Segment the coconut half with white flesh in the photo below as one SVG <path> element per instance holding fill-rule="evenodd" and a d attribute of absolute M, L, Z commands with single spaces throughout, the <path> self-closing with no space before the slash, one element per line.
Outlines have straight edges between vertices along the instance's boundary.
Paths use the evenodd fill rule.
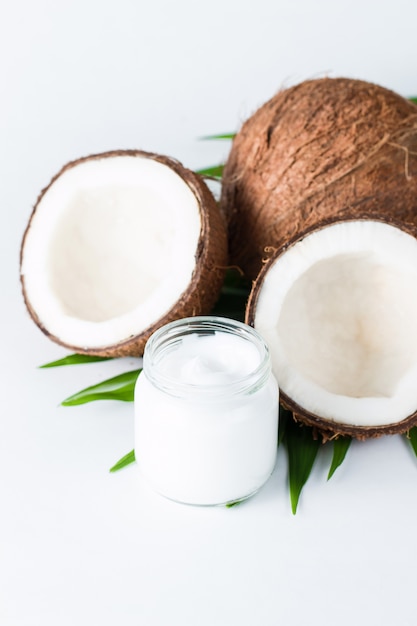
<path fill-rule="evenodd" d="M 158 327 L 174 319 L 208 313 L 216 302 L 222 285 L 227 258 L 227 240 L 224 220 L 211 193 L 200 177 L 169 157 L 131 150 L 110 152 L 86 157 L 67 164 L 41 193 L 34 209 L 24 236 L 21 251 L 21 280 L 25 302 L 30 314 L 41 330 L 53 340 L 79 353 L 106 356 L 140 355 L 149 336 Z"/>
<path fill-rule="evenodd" d="M 274 373 L 278 381 L 283 405 L 294 413 L 295 418 L 321 431 L 325 439 L 339 435 L 349 435 L 360 439 L 408 431 L 417 421 L 417 248 L 416 229 L 412 226 L 397 225 L 373 219 L 353 219 L 321 224 L 277 251 L 264 266 L 254 285 L 247 307 L 246 321 L 258 330 L 269 345 Z"/>

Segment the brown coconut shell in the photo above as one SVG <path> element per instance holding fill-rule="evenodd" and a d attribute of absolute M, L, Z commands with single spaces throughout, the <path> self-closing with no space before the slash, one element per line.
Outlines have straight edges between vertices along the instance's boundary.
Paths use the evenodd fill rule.
<path fill-rule="evenodd" d="M 417 224 L 417 106 L 394 92 L 377 85 L 362 81 L 344 78 L 325 78 L 307 81 L 278 93 L 245 122 L 235 138 L 224 171 L 221 205 L 229 224 L 230 261 L 241 267 L 250 279 L 256 276 L 267 253 L 266 248 L 279 248 L 293 237 L 324 219 L 352 214 L 361 216 L 365 201 L 368 212 L 375 216 L 393 216 Z"/>
<path fill-rule="evenodd" d="M 172 308 L 150 326 L 135 335 L 114 345 L 108 345 L 98 348 L 90 348 L 79 345 L 73 345 L 50 333 L 28 300 L 25 288 L 25 277 L 21 273 L 21 283 L 24 300 L 30 316 L 44 334 L 53 341 L 77 353 L 108 357 L 133 356 L 142 356 L 147 339 L 155 330 L 169 322 L 186 317 L 208 314 L 218 299 L 223 282 L 227 263 L 227 233 L 225 221 L 213 196 L 201 177 L 185 167 L 178 161 L 169 157 L 139 150 L 117 150 L 83 157 L 68 163 L 54 176 L 48 186 L 42 190 L 35 205 L 23 238 L 20 256 L 20 266 L 22 263 L 25 241 L 30 228 L 32 219 L 43 196 L 63 173 L 85 161 L 105 159 L 109 157 L 121 156 L 138 157 L 155 160 L 170 168 L 181 177 L 195 195 L 200 210 L 201 230 L 195 258 L 195 268 L 189 285 Z"/>
<path fill-rule="evenodd" d="M 389 435 L 406 433 L 413 427 L 417 425 L 417 405 L 415 412 L 400 421 L 385 425 L 375 426 L 359 426 L 341 423 L 314 414 L 298 404 L 284 392 L 280 388 L 280 402 L 284 408 L 292 412 L 295 421 L 313 428 L 315 432 L 320 434 L 324 442 L 342 436 L 347 436 L 362 440 L 379 437 L 383 435 Z M 274 250 L 263 266 L 252 286 L 245 312 L 245 323 L 255 328 L 256 309 L 259 296 L 265 279 L 269 271 L 276 261 L 290 248 L 309 235 L 330 225 L 342 222 L 367 220 L 380 221 L 396 227 L 417 239 L 417 226 L 404 223 L 393 216 L 384 218 L 376 217 L 366 211 L 366 206 L 363 215 L 359 218 L 354 215 L 347 215 L 342 219 L 334 218 L 328 218 L 298 234 L 279 248 Z M 372 200 L 368 201 L 372 206 Z"/>

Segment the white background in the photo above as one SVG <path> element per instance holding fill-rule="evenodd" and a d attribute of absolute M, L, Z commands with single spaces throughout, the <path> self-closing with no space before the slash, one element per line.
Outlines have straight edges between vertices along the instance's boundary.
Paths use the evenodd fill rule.
<path fill-rule="evenodd" d="M 328 624 L 414 625 L 416 584 L 417 462 L 406 442 L 398 436 L 353 445 L 346 460 L 330 482 L 325 482 L 329 457 L 323 455 L 302 495 L 297 516 L 290 514 L 285 453 L 281 450 L 274 476 L 257 496 L 240 507 L 200 509 L 168 502 L 150 491 L 133 465 L 112 476 L 107 469 L 133 446 L 133 406 L 114 402 L 96 403 L 77 408 L 58 407 L 61 399 L 85 386 L 138 365 L 132 360 L 51 370 L 37 370 L 39 364 L 63 356 L 66 351 L 49 342 L 28 318 L 20 295 L 18 273 L 19 242 L 38 192 L 65 162 L 87 154 L 117 148 L 140 148 L 174 156 L 192 168 L 214 164 L 227 155 L 228 143 L 201 141 L 199 136 L 236 130 L 242 120 L 280 88 L 315 76 L 350 76 L 378 82 L 407 96 L 417 94 L 416 32 L 417 6 L 414 0 L 378 1 L 289 0 L 223 1 L 64 0 L 3 0 L 0 9 L 0 250 L 1 265 L 0 524 L 0 626 L 257 626 Z"/>

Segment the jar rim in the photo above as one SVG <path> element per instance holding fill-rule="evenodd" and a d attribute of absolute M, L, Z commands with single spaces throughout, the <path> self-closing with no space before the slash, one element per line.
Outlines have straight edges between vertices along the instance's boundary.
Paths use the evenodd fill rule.
<path fill-rule="evenodd" d="M 182 397 L 186 395 L 190 397 L 201 396 L 226 396 L 254 393 L 264 385 L 271 373 L 271 362 L 268 346 L 258 331 L 246 324 L 232 319 L 218 316 L 194 316 L 180 319 L 169 323 L 156 330 L 151 336 L 146 344 L 143 359 L 143 369 L 146 376 L 154 386 L 171 395 Z M 245 341 L 249 341 L 257 347 L 260 357 L 259 362 L 253 370 L 231 382 L 202 385 L 182 381 L 177 378 L 162 372 L 157 367 L 160 351 L 175 340 L 187 335 L 196 334 L 204 335 L 212 332 L 221 332 L 240 337 Z"/>

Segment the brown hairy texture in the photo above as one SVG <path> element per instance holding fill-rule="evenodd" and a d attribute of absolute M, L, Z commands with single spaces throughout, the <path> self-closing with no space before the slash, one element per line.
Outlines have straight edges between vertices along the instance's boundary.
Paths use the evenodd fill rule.
<path fill-rule="evenodd" d="M 21 275 L 22 291 L 26 306 L 33 320 L 50 339 L 77 353 L 110 357 L 123 356 L 141 356 L 148 338 L 156 329 L 169 322 L 186 317 L 208 314 L 216 303 L 223 283 L 227 259 L 227 237 L 224 219 L 213 196 L 200 176 L 187 169 L 179 162 L 169 157 L 137 150 L 117 150 L 100 154 L 92 155 L 78 159 L 67 164 L 57 173 L 46 188 L 40 193 L 25 232 L 21 248 L 20 259 L 22 263 L 25 240 L 30 228 L 32 218 L 41 199 L 57 179 L 66 171 L 85 161 L 102 159 L 118 156 L 136 156 L 155 160 L 169 167 L 182 178 L 195 195 L 200 209 L 201 225 L 200 237 L 196 252 L 195 267 L 189 286 L 180 296 L 176 304 L 159 319 L 146 329 L 139 329 L 137 334 L 115 345 L 109 345 L 91 349 L 80 345 L 70 345 L 58 337 L 52 335 L 44 325 L 25 294 L 25 277 Z M 168 272 L 176 269 L 167 267 Z"/>
<path fill-rule="evenodd" d="M 277 248 L 302 231 L 327 218 L 354 214 L 360 217 L 364 209 L 376 217 L 392 216 L 417 224 L 417 106 L 392 91 L 364 81 L 342 78 L 324 78 L 305 82 L 278 93 L 245 122 L 236 136 L 224 171 L 221 207 L 227 217 L 229 228 L 230 261 L 242 268 L 249 277 L 255 278 L 267 253 L 266 248 Z"/>
<path fill-rule="evenodd" d="M 323 418 L 308 411 L 294 401 L 280 389 L 280 402 L 284 408 L 292 412 L 295 420 L 311 427 L 320 434 L 324 442 L 342 436 L 349 436 L 361 440 L 378 437 L 387 434 L 399 434 L 407 432 L 413 427 L 417 425 L 417 405 L 415 412 L 402 421 L 382 426 L 356 426 L 337 422 Z M 262 267 L 257 278 L 253 284 L 246 308 L 245 322 L 251 326 L 255 326 L 256 309 L 259 296 L 269 270 L 280 257 L 285 254 L 287 250 L 313 233 L 333 224 L 344 222 L 370 220 L 383 222 L 398 228 L 417 239 L 417 225 L 403 223 L 394 217 L 374 217 L 371 213 L 365 212 L 359 219 L 355 216 L 346 216 L 342 219 L 335 217 L 323 220 L 318 224 L 311 226 L 274 251 Z"/>

